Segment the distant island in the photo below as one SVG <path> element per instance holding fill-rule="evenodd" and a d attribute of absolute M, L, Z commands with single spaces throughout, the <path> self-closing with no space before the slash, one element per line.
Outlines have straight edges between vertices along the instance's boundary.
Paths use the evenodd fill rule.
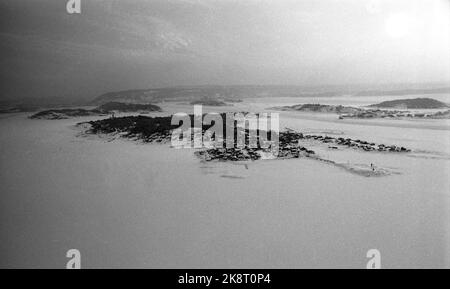
<path fill-rule="evenodd" d="M 131 103 L 113 102 L 109 102 L 99 106 L 97 109 L 103 111 L 109 112 L 113 111 L 126 112 L 147 111 L 158 111 L 158 112 L 162 111 L 161 107 L 158 106 L 153 104 L 141 104 Z"/>
<path fill-rule="evenodd" d="M 30 116 L 29 118 L 34 119 L 49 119 L 53 120 L 87 116 L 104 115 L 110 114 L 114 112 L 138 112 L 142 113 L 149 112 L 159 112 L 163 110 L 159 106 L 151 104 L 139 104 L 131 103 L 111 102 L 103 104 L 94 109 L 72 108 L 74 109 L 53 109 L 41 111 L 37 113 Z"/>
<path fill-rule="evenodd" d="M 333 113 L 339 114 L 344 113 L 355 113 L 363 110 L 364 109 L 354 107 L 338 105 L 333 105 L 313 104 L 297 104 L 297 105 L 277 107 L 269 108 L 272 109 L 284 111 L 295 111 L 310 112 Z"/>
<path fill-rule="evenodd" d="M 74 108 L 76 109 L 59 109 L 45 110 L 32 115 L 28 118 L 33 119 L 46 119 L 53 120 L 66 119 L 74 117 L 89 116 L 101 115 L 105 115 L 107 113 L 96 109 L 90 110 L 78 108 Z"/>
<path fill-rule="evenodd" d="M 227 106 L 228 104 L 224 102 L 219 100 L 207 99 L 205 100 L 198 100 L 190 102 L 191 105 L 197 105 L 214 106 Z"/>
<path fill-rule="evenodd" d="M 428 98 L 416 98 L 414 99 L 402 99 L 389 101 L 385 101 L 377 104 L 370 105 L 369 107 L 389 108 L 406 109 L 434 109 L 447 108 L 450 106 L 445 103 L 434 99 Z"/>

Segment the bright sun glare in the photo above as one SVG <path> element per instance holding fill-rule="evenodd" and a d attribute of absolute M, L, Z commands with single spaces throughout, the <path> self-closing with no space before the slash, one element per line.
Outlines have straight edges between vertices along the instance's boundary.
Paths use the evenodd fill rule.
<path fill-rule="evenodd" d="M 385 32 L 390 38 L 397 39 L 418 39 L 422 41 L 425 39 L 429 42 L 443 46 L 448 45 L 450 30 L 450 2 L 447 0 L 439 1 L 434 1 L 426 2 L 430 5 L 421 5 L 411 6 L 413 9 L 406 10 L 402 11 L 392 12 L 386 15 L 384 22 L 385 26 Z M 426 44 L 430 45 L 431 43 Z"/>

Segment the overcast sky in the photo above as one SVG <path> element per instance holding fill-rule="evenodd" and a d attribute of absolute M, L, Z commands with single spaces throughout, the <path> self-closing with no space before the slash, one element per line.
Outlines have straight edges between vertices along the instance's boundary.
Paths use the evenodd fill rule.
<path fill-rule="evenodd" d="M 367 0 L 278 0 L 261 1 L 251 0 L 115 0 L 81 0 L 82 14 L 67 14 L 65 0 L 0 0 L 0 13 L 1 97 L 46 96 L 95 96 L 103 92 L 126 89 L 198 84 L 283 84 L 306 85 L 406 82 L 450 82 L 450 0 L 391 0 L 387 1 Z"/>

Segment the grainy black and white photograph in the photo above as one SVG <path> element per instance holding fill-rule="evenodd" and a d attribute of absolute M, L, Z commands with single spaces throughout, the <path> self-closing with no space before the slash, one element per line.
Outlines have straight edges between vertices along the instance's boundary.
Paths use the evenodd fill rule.
<path fill-rule="evenodd" d="M 245 274 L 178 274 L 171 283 L 209 287 L 238 284 L 253 288 L 267 286 L 276 279 L 267 269 L 349 269 L 450 268 L 450 0 L 0 0 L 0 269 L 210 269 L 247 270 Z"/>

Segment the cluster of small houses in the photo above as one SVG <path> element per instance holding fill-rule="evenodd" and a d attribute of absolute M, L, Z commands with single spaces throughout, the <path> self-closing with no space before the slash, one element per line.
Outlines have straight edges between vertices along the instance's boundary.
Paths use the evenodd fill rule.
<path fill-rule="evenodd" d="M 198 155 L 202 157 L 207 161 L 216 160 L 227 160 L 231 161 L 248 160 L 257 160 L 261 158 L 259 151 L 262 149 L 244 148 L 213 148 L 215 149 L 210 149 L 196 152 Z"/>
<path fill-rule="evenodd" d="M 154 142 L 161 143 L 165 143 L 170 141 L 172 137 L 172 135 L 170 131 L 166 131 L 164 132 L 157 132 L 150 135 L 142 139 L 145 142 L 153 143 Z"/>
<path fill-rule="evenodd" d="M 256 160 L 261 159 L 263 154 L 271 154 L 271 148 L 251 148 L 247 146 L 243 148 L 215 148 L 197 152 L 197 154 L 207 161 L 218 160 L 242 161 L 247 160 Z M 280 132 L 279 137 L 279 145 L 277 158 L 298 158 L 301 156 L 307 156 L 314 155 L 315 152 L 302 146 L 299 146 L 298 141 L 302 137 L 302 133 Z"/>
<path fill-rule="evenodd" d="M 299 140 L 312 140 L 321 142 L 327 144 L 332 144 L 346 146 L 350 148 L 361 149 L 365 151 L 396 152 L 410 152 L 411 150 L 404 147 L 392 145 L 377 144 L 357 139 L 356 141 L 349 138 L 335 138 L 327 136 L 317 135 L 304 135 L 300 133 L 288 131 L 286 132 L 281 132 L 279 136 L 279 145 L 278 158 L 299 158 L 300 156 L 304 156 L 308 157 L 315 154 L 314 151 L 300 145 L 299 144 Z M 248 160 L 257 160 L 261 158 L 261 152 L 268 151 L 260 148 L 215 148 L 197 152 L 198 155 L 202 157 L 207 161 L 218 160 L 229 160 L 233 161 Z M 337 149 L 337 146 L 329 146 L 330 148 Z"/>
<path fill-rule="evenodd" d="M 205 150 L 197 152 L 198 155 L 202 157 L 207 161 L 218 160 L 233 161 L 256 160 L 261 159 L 263 153 L 271 153 L 270 149 L 254 148 L 250 148 L 218 148 Z M 315 152 L 304 147 L 300 146 L 284 145 L 280 147 L 278 153 L 277 158 L 298 158 L 302 155 L 307 156 L 315 154 Z"/>
<path fill-rule="evenodd" d="M 279 136 L 279 143 L 278 158 L 299 158 L 300 156 L 304 156 L 308 157 L 315 154 L 314 151 L 300 145 L 299 144 L 299 140 L 313 140 L 328 144 L 334 144 L 367 151 L 394 152 L 410 152 L 411 150 L 401 146 L 378 144 L 360 140 L 353 140 L 349 138 L 335 138 L 327 136 L 317 135 L 303 135 L 302 133 L 292 132 L 281 132 Z M 197 152 L 197 154 L 207 161 L 218 160 L 240 161 L 245 160 L 257 160 L 261 158 L 261 153 L 269 150 L 258 148 L 215 148 Z M 335 146 L 328 146 L 332 149 L 339 149 Z"/>
<path fill-rule="evenodd" d="M 303 134 L 295 132 L 288 130 L 288 131 L 279 133 L 279 153 L 278 157 L 283 158 L 298 158 L 302 153 L 306 156 L 314 155 L 315 152 L 304 147 L 299 145 L 298 141 L 303 138 Z"/>

